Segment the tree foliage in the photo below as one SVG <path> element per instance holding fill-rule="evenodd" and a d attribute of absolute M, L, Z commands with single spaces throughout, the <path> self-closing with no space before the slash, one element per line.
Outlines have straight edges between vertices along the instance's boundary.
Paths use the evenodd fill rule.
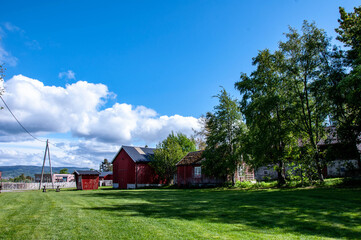
<path fill-rule="evenodd" d="M 345 46 L 349 48 L 344 54 L 341 51 L 335 58 L 339 64 L 338 71 L 330 77 L 328 82 L 329 88 L 329 98 L 332 104 L 331 112 L 332 118 L 337 128 L 337 137 L 346 144 L 351 144 L 358 155 L 358 162 L 360 172 L 361 170 L 361 154 L 357 147 L 361 142 L 360 134 L 361 136 L 361 7 L 355 7 L 354 12 L 348 13 L 342 8 L 340 8 L 340 17 L 339 21 L 340 25 L 335 31 L 339 34 L 337 39 L 342 42 Z"/>
<path fill-rule="evenodd" d="M 298 133 L 299 137 L 302 141 L 302 147 L 307 149 L 307 153 L 313 158 L 313 162 L 316 168 L 320 181 L 323 181 L 322 169 L 322 165 L 317 143 L 324 137 L 326 120 L 329 113 L 329 106 L 327 101 L 324 97 L 325 86 L 331 53 L 329 39 L 324 31 L 305 21 L 302 28 L 302 35 L 292 28 L 286 36 L 288 41 L 280 43 L 280 49 L 285 58 L 286 89 L 289 100 L 289 104 L 291 112 L 290 119 Z"/>
<path fill-rule="evenodd" d="M 107 160 L 109 159 L 103 159 L 105 160 L 101 163 L 99 168 L 100 172 L 104 172 L 113 171 L 113 167 L 112 163 Z"/>
<path fill-rule="evenodd" d="M 207 146 L 203 154 L 206 160 L 202 163 L 205 168 L 205 172 L 207 175 L 225 179 L 230 176 L 233 184 L 234 184 L 234 174 L 238 164 L 242 161 L 240 147 L 241 149 L 240 138 L 245 130 L 245 126 L 242 120 L 238 105 L 236 101 L 232 99 L 225 89 L 222 89 L 220 93 L 216 96 L 220 103 L 214 107 L 214 113 L 208 112 L 206 116 L 206 127 L 208 131 L 206 142 Z"/>
<path fill-rule="evenodd" d="M 279 182 L 284 184 L 284 176 L 282 176 L 284 162 L 291 158 L 296 158 L 300 153 L 301 148 L 307 165 L 312 164 L 317 171 L 319 179 L 323 182 L 322 163 L 317 143 L 324 137 L 324 128 L 329 112 L 328 100 L 323 94 L 327 89 L 326 84 L 330 66 L 331 53 L 329 40 L 324 31 L 305 21 L 301 33 L 294 29 L 290 28 L 285 41 L 279 43 L 279 50 L 271 54 L 269 50 L 261 51 L 253 61 L 257 68 L 250 76 L 242 73 L 241 80 L 234 85 L 240 92 L 242 96 L 241 109 L 246 118 L 247 125 L 249 129 L 246 140 L 248 153 L 251 157 L 253 165 L 278 164 Z"/>
<path fill-rule="evenodd" d="M 158 144 L 154 151 L 154 155 L 152 160 L 150 164 L 155 170 L 161 179 L 165 179 L 166 183 L 170 183 L 173 177 L 176 172 L 176 163 L 180 161 L 188 152 L 191 152 L 196 150 L 195 142 L 187 137 L 187 136 L 181 133 L 176 134 L 173 132 L 168 135 L 168 137 Z"/>
<path fill-rule="evenodd" d="M 59 173 L 62 174 L 69 174 L 68 169 L 66 168 L 64 168 L 60 170 Z"/>
<path fill-rule="evenodd" d="M 242 96 L 241 106 L 241 110 L 245 117 L 248 128 L 247 134 L 244 134 L 244 138 L 243 142 L 244 146 L 244 158 L 246 162 L 255 168 L 262 166 L 273 165 L 277 165 L 278 181 L 280 185 L 285 184 L 284 163 L 289 155 L 290 148 L 294 146 L 294 142 L 292 138 L 291 128 L 288 119 L 289 115 L 288 110 L 288 104 L 289 100 L 284 86 L 285 82 L 284 64 L 284 55 L 277 50 L 273 55 L 267 49 L 260 52 L 253 60 L 253 64 L 258 68 L 249 76 L 242 74 L 240 81 L 235 83 L 235 87 L 239 90 Z"/>
<path fill-rule="evenodd" d="M 199 130 L 195 130 L 193 129 L 194 134 L 192 135 L 192 139 L 193 139 L 196 145 L 197 150 L 205 150 L 206 146 L 206 138 L 209 131 L 208 131 L 206 122 L 207 122 L 206 116 L 205 118 L 203 114 L 198 120 L 199 126 L 200 124 L 200 128 Z"/>

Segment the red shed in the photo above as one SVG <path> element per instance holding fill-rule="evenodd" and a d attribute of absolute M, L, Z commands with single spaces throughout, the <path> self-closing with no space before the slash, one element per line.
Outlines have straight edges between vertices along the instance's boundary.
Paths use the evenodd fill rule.
<path fill-rule="evenodd" d="M 74 172 L 76 184 L 78 190 L 89 190 L 98 189 L 99 179 L 99 172 L 95 170 L 93 171 L 90 170 L 88 171 L 75 170 Z"/>
<path fill-rule="evenodd" d="M 151 158 L 154 154 L 154 148 L 149 148 L 126 146 L 122 146 L 114 158 L 112 162 L 113 166 L 113 188 L 127 189 L 150 186 L 159 186 L 164 183 L 155 172 L 153 168 L 149 164 Z"/>
<path fill-rule="evenodd" d="M 225 182 L 221 179 L 218 179 L 212 176 L 207 176 L 202 173 L 202 168 L 201 163 L 205 160 L 202 155 L 203 154 L 203 150 L 201 151 L 191 152 L 186 155 L 182 160 L 177 163 L 177 184 L 179 187 L 186 186 L 192 186 L 217 185 Z M 243 163 L 237 167 L 237 171 L 235 173 L 235 181 L 239 180 L 240 181 L 250 180 L 254 180 L 254 171 Z"/>

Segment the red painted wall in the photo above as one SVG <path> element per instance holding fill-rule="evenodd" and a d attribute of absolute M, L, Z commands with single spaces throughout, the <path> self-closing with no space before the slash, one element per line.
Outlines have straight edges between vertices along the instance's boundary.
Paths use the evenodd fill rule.
<path fill-rule="evenodd" d="M 113 180 L 113 175 L 111 174 L 107 175 L 104 177 L 104 180 Z"/>
<path fill-rule="evenodd" d="M 122 149 L 113 162 L 113 183 L 118 183 L 119 188 L 121 189 L 125 189 L 127 188 L 127 184 L 135 184 L 135 164 L 134 162 L 123 149 Z"/>
<path fill-rule="evenodd" d="M 223 182 L 220 180 L 218 180 L 212 177 L 209 177 L 204 174 L 202 168 L 202 172 L 201 177 L 194 177 L 194 167 L 198 167 L 202 165 L 197 164 L 199 165 L 187 165 L 177 166 L 177 184 L 179 187 L 184 186 L 190 185 L 205 184 L 217 184 Z"/>
<path fill-rule="evenodd" d="M 134 162 L 124 150 L 122 149 L 116 157 L 113 162 L 113 183 L 118 183 L 119 189 L 126 189 L 128 184 L 161 184 L 163 183 L 159 178 L 157 174 L 155 173 L 153 168 L 147 163 L 139 163 L 135 164 Z"/>
<path fill-rule="evenodd" d="M 136 181 L 137 179 L 137 184 L 162 184 L 165 182 L 161 180 L 160 180 L 159 176 L 155 173 L 154 169 L 147 163 L 138 163 L 137 165 L 136 163 L 137 169 L 137 176 Z"/>
<path fill-rule="evenodd" d="M 82 175 L 82 189 L 85 190 L 89 190 L 98 189 L 99 180 L 99 176 L 95 175 Z"/>
<path fill-rule="evenodd" d="M 95 175 L 75 175 L 75 179 L 77 188 L 79 190 L 89 190 L 98 189 L 99 180 L 99 176 Z"/>

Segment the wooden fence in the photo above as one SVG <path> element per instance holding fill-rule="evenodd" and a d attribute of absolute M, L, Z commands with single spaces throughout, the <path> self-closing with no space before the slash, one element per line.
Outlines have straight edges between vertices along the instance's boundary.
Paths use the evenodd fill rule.
<path fill-rule="evenodd" d="M 5 191 L 28 190 L 35 190 L 39 189 L 39 187 L 40 183 L 21 183 L 7 182 L 3 182 L 1 183 L 0 183 L 2 186 L 2 190 Z M 56 182 L 58 183 L 54 183 L 54 189 L 58 188 L 56 187 L 58 186 L 61 188 L 76 188 L 76 183 L 74 182 Z M 52 189 L 52 183 L 43 183 L 41 187 L 46 186 L 47 189 Z"/>

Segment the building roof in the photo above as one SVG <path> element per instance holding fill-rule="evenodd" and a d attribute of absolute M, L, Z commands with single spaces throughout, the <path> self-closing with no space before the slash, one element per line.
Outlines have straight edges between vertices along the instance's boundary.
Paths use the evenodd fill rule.
<path fill-rule="evenodd" d="M 152 155 L 153 157 L 155 148 L 151 148 L 128 146 L 122 146 L 118 152 L 115 156 L 112 162 L 113 162 L 121 151 L 123 148 L 124 150 L 134 162 L 149 162 L 151 161 L 151 157 Z"/>
<path fill-rule="evenodd" d="M 74 174 L 79 175 L 99 175 L 100 173 L 99 171 L 95 170 L 76 170 L 75 169 Z"/>
<path fill-rule="evenodd" d="M 202 156 L 202 155 L 204 151 L 205 150 L 201 150 L 201 151 L 190 152 L 184 157 L 175 165 L 179 166 L 184 165 L 188 165 L 201 164 L 201 162 L 205 159 Z"/>
<path fill-rule="evenodd" d="M 113 172 L 109 171 L 105 172 L 100 172 L 99 178 L 100 177 L 104 177 L 108 175 L 113 175 Z"/>

